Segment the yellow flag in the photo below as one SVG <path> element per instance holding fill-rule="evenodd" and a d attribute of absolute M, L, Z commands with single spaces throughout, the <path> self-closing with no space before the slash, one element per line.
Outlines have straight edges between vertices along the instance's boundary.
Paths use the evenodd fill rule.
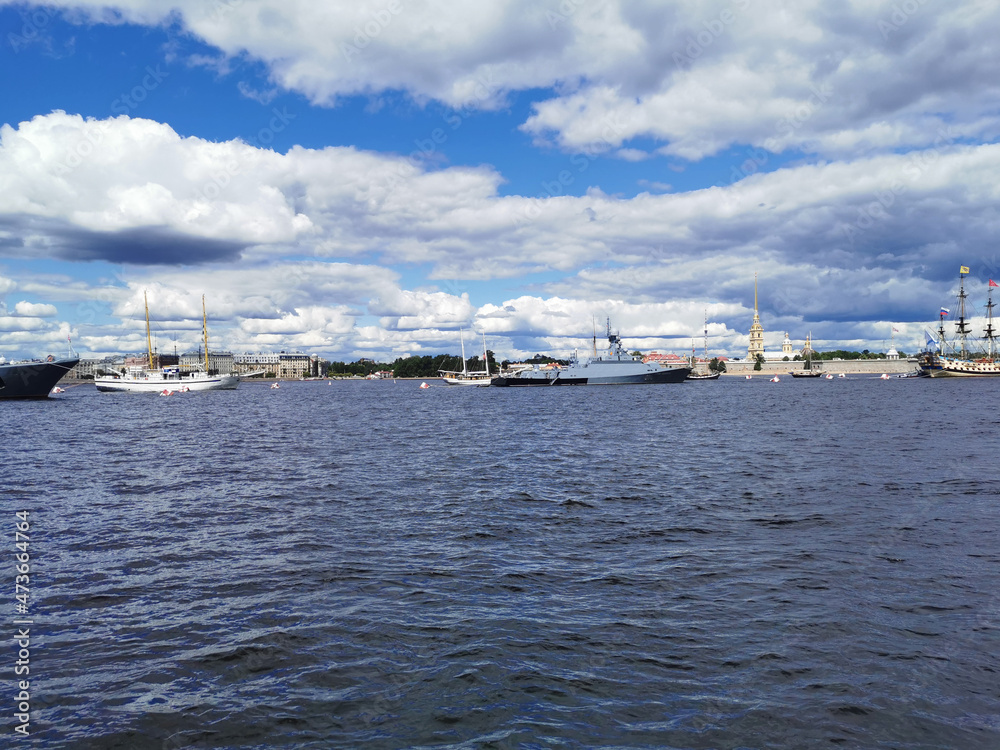
<path fill-rule="evenodd" d="M 969 268 L 970 267 L 962 266 L 960 268 L 960 274 L 968 274 L 970 273 Z"/>

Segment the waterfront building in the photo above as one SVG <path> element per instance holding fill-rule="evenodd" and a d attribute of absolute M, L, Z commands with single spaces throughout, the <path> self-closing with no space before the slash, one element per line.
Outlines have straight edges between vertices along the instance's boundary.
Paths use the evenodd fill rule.
<path fill-rule="evenodd" d="M 324 361 L 315 355 L 310 355 L 299 352 L 282 352 L 276 353 L 247 353 L 235 355 L 233 364 L 234 372 L 241 374 L 263 371 L 279 378 L 292 378 L 315 377 L 321 375 L 324 369 L 322 366 Z"/>
<path fill-rule="evenodd" d="M 209 351 L 209 371 L 219 374 L 230 374 L 234 372 L 235 362 L 235 356 L 230 352 L 217 352 Z M 181 355 L 179 363 L 182 368 L 189 369 L 198 369 L 204 367 L 204 354 L 202 350 L 195 352 L 188 352 Z"/>

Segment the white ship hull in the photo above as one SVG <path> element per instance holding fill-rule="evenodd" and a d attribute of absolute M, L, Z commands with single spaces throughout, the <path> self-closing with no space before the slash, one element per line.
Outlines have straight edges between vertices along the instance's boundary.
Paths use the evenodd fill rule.
<path fill-rule="evenodd" d="M 96 378 L 94 382 L 99 391 L 108 392 L 123 392 L 156 393 L 164 391 L 174 392 L 183 391 L 232 390 L 238 387 L 240 380 L 239 375 L 218 375 L 212 376 L 201 373 L 196 373 L 179 377 L 164 377 L 161 373 L 153 371 L 144 375 L 113 377 L 108 376 Z"/>
<path fill-rule="evenodd" d="M 487 374 L 480 375 L 463 375 L 459 373 L 456 375 L 443 375 L 441 378 L 445 384 L 459 386 L 490 386 L 492 377 Z"/>
<path fill-rule="evenodd" d="M 1000 362 L 987 358 L 976 360 L 931 355 L 921 362 L 921 374 L 932 378 L 949 377 L 969 377 L 1000 376 Z"/>

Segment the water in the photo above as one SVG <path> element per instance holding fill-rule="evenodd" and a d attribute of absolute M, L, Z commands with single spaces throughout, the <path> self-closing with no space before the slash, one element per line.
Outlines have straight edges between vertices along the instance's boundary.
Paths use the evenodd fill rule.
<path fill-rule="evenodd" d="M 101 394 L 84 385 L 45 403 L 2 402 L 3 486 L 9 539 L 16 509 L 30 510 L 32 568 L 31 730 L 34 746 L 58 748 L 670 748 L 1000 748 L 1000 641 L 997 624 L 1000 571 L 999 382 L 852 379 L 816 382 L 729 379 L 682 385 L 536 389 L 418 388 L 418 382 L 287 383 L 279 391 L 247 382 L 238 391 L 160 396 Z M 9 707 L 15 691 L 9 674 L 3 681 Z"/>

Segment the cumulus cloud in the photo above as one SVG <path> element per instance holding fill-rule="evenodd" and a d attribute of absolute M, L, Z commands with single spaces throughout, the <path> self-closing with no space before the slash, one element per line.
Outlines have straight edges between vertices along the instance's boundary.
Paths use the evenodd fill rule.
<path fill-rule="evenodd" d="M 54 305 L 43 303 L 32 303 L 25 301 L 20 301 L 16 303 L 14 310 L 17 315 L 21 316 L 42 318 L 55 316 L 58 311 Z"/>
<path fill-rule="evenodd" d="M 481 315 L 469 300 L 467 284 L 540 272 L 555 275 L 533 291 L 582 303 L 617 298 L 644 305 L 704 300 L 747 307 L 754 270 L 778 292 L 765 298 L 764 309 L 789 325 L 819 319 L 847 322 L 889 317 L 918 319 L 924 299 L 944 297 L 957 252 L 981 274 L 1000 266 L 994 247 L 1000 145 L 966 145 L 956 133 L 925 150 L 794 166 L 744 177 L 725 187 L 624 198 L 593 189 L 584 195 L 535 198 L 497 193 L 502 176 L 487 168 L 431 170 L 404 157 L 343 148 L 294 148 L 281 155 L 236 141 L 217 143 L 179 136 L 166 125 L 122 117 L 97 122 L 57 112 L 0 131 L 0 255 L 117 262 L 146 279 L 144 267 L 158 266 L 155 281 L 172 290 L 156 303 L 153 317 L 163 322 L 200 319 L 200 294 L 209 289 L 211 316 L 248 336 L 278 336 L 257 320 L 311 325 L 310 346 L 344 345 L 329 323 L 350 316 L 410 334 L 414 345 L 434 330 L 456 330 Z M 98 290 L 123 320 L 140 308 L 141 289 L 157 290 L 127 278 L 128 294 Z M 427 267 L 438 289 L 406 290 L 388 266 Z M 213 200 L 198 198 L 206 177 L 229 156 L 237 161 L 226 185 Z M 74 169 L 65 168 L 66 147 L 96 128 L 104 137 Z M 79 293 L 51 282 L 46 300 Z M 548 334 L 563 335 L 550 305 Z M 591 313 L 576 308 L 563 313 L 586 321 Z M 302 313 L 324 307 L 329 322 Z M 507 319 L 512 336 L 531 332 Z M 668 308 L 648 308 L 646 314 L 668 315 Z M 698 318 L 687 315 L 685 329 L 692 329 Z M 841 290 L 858 289 L 849 300 Z M 95 340 L 109 334 L 95 329 Z"/>
<path fill-rule="evenodd" d="M 613 149 L 639 136 L 661 142 L 662 152 L 694 161 L 735 144 L 750 144 L 773 151 L 806 151 L 831 156 L 929 145 L 946 122 L 965 121 L 970 136 L 993 137 L 1000 131 L 1000 91 L 994 72 L 1000 41 L 993 32 L 1000 21 L 1000 6 L 968 0 L 944 5 L 921 2 L 826 3 L 819 0 L 764 6 L 744 0 L 665 4 L 656 0 L 544 0 L 502 0 L 476 5 L 430 0 L 388 0 L 376 3 L 313 3 L 302 0 L 206 3 L 199 0 L 56 0 L 45 5 L 65 9 L 77 22 L 159 24 L 176 23 L 218 50 L 222 61 L 246 56 L 265 65 L 271 80 L 263 85 L 236 83 L 247 96 L 267 99 L 277 87 L 305 95 L 314 104 L 333 106 L 344 97 L 403 90 L 418 102 L 436 100 L 456 108 L 490 109 L 502 105 L 508 92 L 553 88 L 524 124 L 526 132 L 567 149 Z M 153 210 L 160 194 L 154 189 L 129 195 L 134 208 Z M 634 159 L 638 153 L 627 149 L 620 155 Z"/>

